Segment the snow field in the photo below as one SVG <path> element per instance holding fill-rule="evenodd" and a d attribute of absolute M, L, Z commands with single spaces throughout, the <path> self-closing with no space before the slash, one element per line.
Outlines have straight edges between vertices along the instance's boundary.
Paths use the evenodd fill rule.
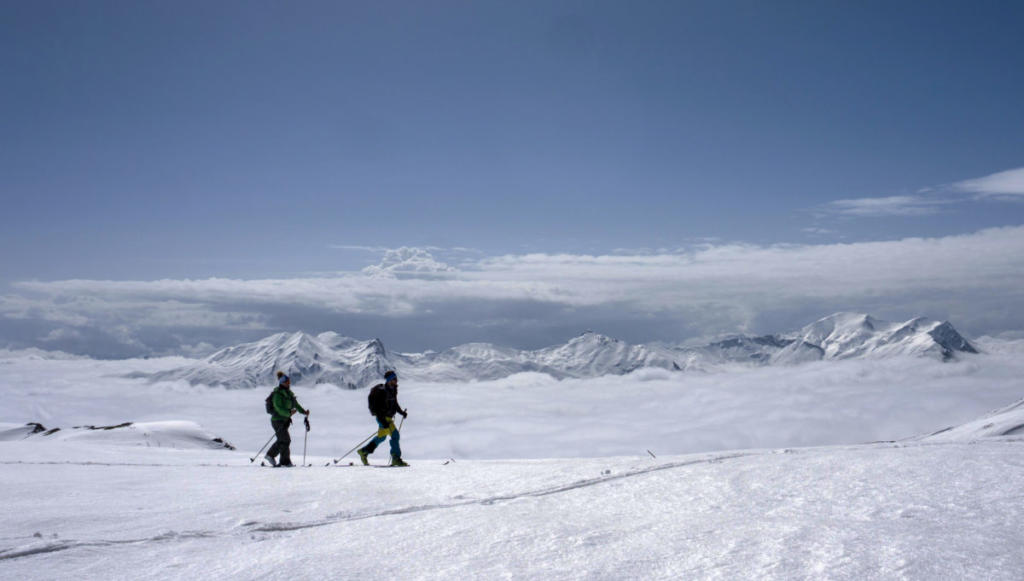
<path fill-rule="evenodd" d="M 1 516 L 0 570 L 11 578 L 172 579 L 399 578 L 403 579 L 520 578 L 569 579 L 693 578 L 836 579 L 1018 579 L 1024 564 L 1020 482 L 1024 474 L 1024 438 L 998 438 L 970 444 L 889 444 L 792 450 L 744 451 L 663 458 L 604 458 L 569 460 L 419 461 L 412 469 L 332 468 L 261 469 L 249 467 L 242 453 L 130 449 L 124 460 L 157 463 L 170 456 L 169 465 L 32 464 L 32 446 L 18 446 L 21 464 L 5 465 L 0 480 L 13 510 Z"/>

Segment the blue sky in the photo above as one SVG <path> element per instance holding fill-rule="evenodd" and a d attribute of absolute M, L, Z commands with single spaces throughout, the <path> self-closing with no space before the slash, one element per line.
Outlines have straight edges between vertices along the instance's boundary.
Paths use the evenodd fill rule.
<path fill-rule="evenodd" d="M 93 333 L 133 347 L 106 354 L 173 348 L 173 343 L 223 342 L 277 330 L 326 326 L 351 336 L 387 335 L 406 350 L 480 339 L 538 347 L 582 327 L 607 327 L 631 339 L 680 337 L 803 323 L 810 312 L 737 299 L 746 314 L 703 325 L 668 304 L 702 297 L 668 297 L 664 305 L 625 308 L 606 296 L 593 314 L 529 293 L 513 297 L 471 294 L 481 304 L 454 330 L 437 318 L 453 298 L 438 291 L 416 301 L 392 288 L 365 305 L 324 304 L 308 295 L 264 303 L 245 292 L 213 300 L 162 289 L 149 308 L 235 314 L 213 332 L 162 328 L 159 349 L 141 338 L 143 323 L 131 309 L 141 299 L 98 290 L 105 308 L 93 311 L 62 285 L 72 280 L 142 283 L 227 279 L 249 289 L 259 281 L 330 280 L 390 272 L 382 259 L 413 258 L 401 277 L 429 275 L 426 288 L 460 272 L 486 272 L 499 257 L 554 256 L 695 256 L 712 248 L 798 246 L 809 252 L 908 239 L 1002 241 L 991 251 L 1008 253 L 1016 242 L 984 233 L 995 227 L 1014 234 L 1024 221 L 1024 119 L 1024 8 L 1007 2 L 520 2 L 270 3 L 6 2 L 0 8 L 0 190 L 11 224 L 2 231 L 1 343 L 61 346 L 73 350 L 98 342 Z M 973 332 L 1001 332 L 1024 321 L 984 323 L 1001 318 L 971 305 L 981 298 L 1015 306 L 1016 295 L 997 296 L 983 285 L 956 301 L 936 304 L 880 281 L 873 288 L 894 316 L 960 316 Z M 874 304 L 846 298 L 815 303 L 816 316 Z M 624 288 L 645 277 L 642 259 L 607 280 Z M 92 338 L 62 343 L 52 337 L 77 335 Z M 532 282 L 556 284 L 555 271 Z"/>

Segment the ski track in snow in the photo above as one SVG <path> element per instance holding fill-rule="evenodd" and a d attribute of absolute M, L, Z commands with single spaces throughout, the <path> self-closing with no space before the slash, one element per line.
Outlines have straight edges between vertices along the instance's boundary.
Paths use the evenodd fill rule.
<path fill-rule="evenodd" d="M 263 522 L 249 519 L 234 529 L 222 532 L 203 530 L 164 533 L 146 538 L 111 540 L 62 540 L 43 544 L 0 549 L 0 561 L 10 560 L 75 549 L 172 542 L 202 538 L 222 538 L 248 535 L 255 532 L 266 533 L 290 532 L 376 518 L 411 514 L 473 506 L 490 506 L 519 499 L 545 497 L 663 471 L 716 463 L 748 457 L 778 454 L 803 454 L 820 452 L 822 448 L 801 449 L 786 448 L 770 450 L 756 450 L 714 455 L 710 457 L 671 462 L 618 474 L 609 474 L 559 485 L 457 502 L 417 505 L 360 514 L 346 512 L 333 514 L 321 519 L 303 522 Z M 853 452 L 871 448 L 918 448 L 947 446 L 947 443 L 916 443 L 880 442 L 867 444 L 826 448 L 836 453 Z M 63 462 L 43 461 L 39 462 L 9 461 L 0 464 L 108 466 L 135 467 L 172 467 L 181 465 L 163 463 Z M 252 469 L 253 465 L 207 464 L 191 464 L 190 467 Z M 1013 444 L 1024 442 L 1024 438 L 1006 438 L 998 441 L 986 441 L 985 444 L 1000 443 Z M 20 539 L 7 538 L 2 540 L 11 541 Z M 343 465 L 329 468 L 347 468 Z M 967 442 L 968 446 L 980 442 Z"/>
<path fill-rule="evenodd" d="M 121 545 L 136 545 L 184 540 L 245 535 L 255 532 L 270 533 L 295 531 L 375 518 L 417 513 L 476 505 L 488 506 L 523 498 L 538 498 L 567 492 L 662 471 L 704 464 L 712 464 L 734 459 L 777 452 L 759 452 L 752 451 L 717 455 L 709 458 L 672 462 L 619 474 L 609 475 L 576 481 L 572 483 L 526 491 L 458 502 L 411 506 L 388 510 L 362 514 L 343 513 L 329 516 L 320 520 L 296 523 L 264 523 L 257 521 L 248 521 L 240 525 L 241 529 L 226 532 L 200 531 L 170 532 L 147 538 L 112 540 L 63 540 L 39 546 L 18 547 L 0 550 L 0 561 L 8 560 L 81 548 L 98 548 Z M 165 464 L 79 462 L 0 462 L 4 464 L 167 467 L 176 465 Z M 221 464 L 201 464 L 193 466 L 210 467 L 231 467 L 248 469 L 252 467 Z M 793 453 L 790 449 L 783 453 Z"/>
<path fill-rule="evenodd" d="M 414 513 L 476 505 L 489 506 L 522 498 L 541 497 L 562 493 L 602 484 L 612 481 L 646 475 L 655 472 L 700 464 L 716 463 L 725 460 L 755 455 L 758 453 L 750 452 L 717 456 L 712 458 L 669 463 L 649 468 L 631 471 L 623 474 L 607 475 L 591 479 L 580 480 L 570 484 L 544 488 L 512 494 L 494 496 L 484 499 L 477 499 L 458 502 L 415 506 L 359 515 L 339 515 L 335 518 L 329 517 L 325 520 L 303 523 L 288 523 L 266 524 L 252 530 L 260 532 L 273 532 L 298 530 L 326 526 L 342 522 L 347 522 L 379 517 Z"/>
<path fill-rule="evenodd" d="M 222 536 L 208 531 L 186 531 L 182 532 L 169 532 L 149 538 L 138 539 L 104 540 L 85 541 L 67 540 L 52 542 L 43 546 L 14 549 L 0 550 L 0 561 L 51 553 L 80 548 L 98 548 L 121 545 L 138 545 L 155 542 L 165 542 L 177 540 L 204 538 L 210 538 Z"/>

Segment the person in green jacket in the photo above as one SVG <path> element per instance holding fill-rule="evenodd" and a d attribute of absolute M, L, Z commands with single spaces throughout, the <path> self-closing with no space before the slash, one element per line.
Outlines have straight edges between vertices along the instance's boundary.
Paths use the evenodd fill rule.
<path fill-rule="evenodd" d="M 290 445 L 291 441 L 288 429 L 292 422 L 291 417 L 297 411 L 309 416 L 310 411 L 300 405 L 290 387 L 290 377 L 278 370 L 277 375 L 279 382 L 278 387 L 273 391 L 271 401 L 274 412 L 271 416 L 271 423 L 276 436 L 276 440 L 267 453 L 265 457 L 270 466 L 293 467 L 290 457 Z M 279 461 L 275 458 L 280 455 Z"/>

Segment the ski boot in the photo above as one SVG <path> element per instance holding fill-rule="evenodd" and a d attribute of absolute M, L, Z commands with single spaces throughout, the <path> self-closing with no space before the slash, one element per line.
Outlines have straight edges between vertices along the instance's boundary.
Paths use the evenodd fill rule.
<path fill-rule="evenodd" d="M 265 457 L 266 462 L 272 467 L 276 467 L 278 463 L 277 462 L 275 458 L 269 454 L 266 454 Z"/>
<path fill-rule="evenodd" d="M 404 461 L 401 457 L 396 455 L 392 455 L 391 460 L 390 466 L 395 467 L 406 467 L 410 465 Z"/>
<path fill-rule="evenodd" d="M 364 466 L 369 466 L 368 458 L 369 452 L 364 449 L 358 449 L 357 453 L 361 461 Z"/>

